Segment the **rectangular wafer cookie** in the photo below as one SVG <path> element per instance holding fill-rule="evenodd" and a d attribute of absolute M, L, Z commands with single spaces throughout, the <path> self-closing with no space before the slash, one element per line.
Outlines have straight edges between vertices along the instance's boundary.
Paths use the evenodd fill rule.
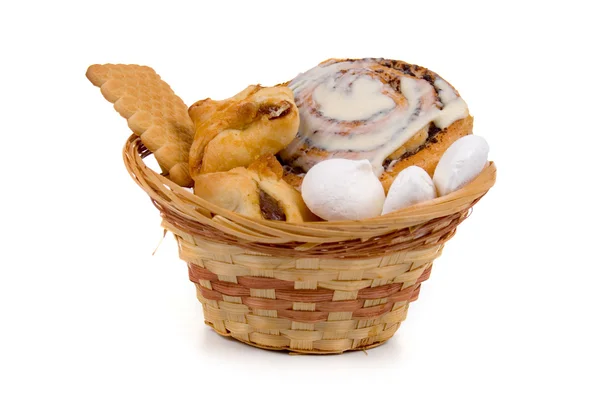
<path fill-rule="evenodd" d="M 188 109 L 185 104 L 161 78 L 152 68 L 146 66 L 119 64 L 108 64 L 100 65 L 96 64 L 89 67 L 85 75 L 95 86 L 100 87 L 102 95 L 113 104 L 117 112 L 126 119 L 133 132 L 139 135 L 143 143 L 154 155 L 158 163 L 172 181 L 182 186 L 191 186 L 193 182 L 189 173 L 189 152 L 194 136 L 194 125 L 188 114 Z"/>

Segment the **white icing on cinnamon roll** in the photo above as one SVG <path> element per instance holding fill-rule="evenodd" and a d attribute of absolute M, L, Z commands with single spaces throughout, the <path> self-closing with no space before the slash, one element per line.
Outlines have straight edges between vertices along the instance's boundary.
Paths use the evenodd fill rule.
<path fill-rule="evenodd" d="M 298 134 L 289 146 L 280 153 L 282 159 L 291 165 L 307 171 L 316 163 L 328 158 L 365 159 L 369 160 L 378 174 L 382 174 L 384 161 L 412 139 L 416 142 L 416 148 L 428 139 L 427 131 L 435 133 L 448 127 L 454 122 L 469 115 L 466 103 L 450 85 L 436 74 L 424 68 L 396 61 L 378 59 L 343 60 L 329 60 L 293 79 L 289 84 L 300 112 L 300 125 Z M 432 125 L 438 129 L 430 129 Z"/>

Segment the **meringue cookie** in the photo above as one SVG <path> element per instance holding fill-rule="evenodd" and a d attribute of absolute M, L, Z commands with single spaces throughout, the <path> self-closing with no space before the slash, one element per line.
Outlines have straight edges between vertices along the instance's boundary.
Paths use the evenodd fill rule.
<path fill-rule="evenodd" d="M 437 189 L 439 196 L 443 196 L 461 188 L 471 181 L 482 171 L 486 164 L 489 151 L 489 146 L 485 139 L 479 136 L 471 135 L 467 135 L 457 140 L 445 151 L 436 167 L 433 177 L 433 181 Z"/>
<path fill-rule="evenodd" d="M 367 160 L 329 159 L 316 164 L 306 173 L 301 188 L 301 192 L 305 203 L 312 212 L 322 218 L 329 221 L 350 220 L 359 220 L 379 216 L 382 210 L 385 199 L 385 193 L 381 183 L 375 174 L 371 163 Z"/>
<path fill-rule="evenodd" d="M 409 166 L 400 172 L 394 180 L 388 192 L 383 208 L 382 215 L 386 214 L 411 205 L 436 198 L 436 188 L 431 178 L 423 168 L 416 166 Z"/>

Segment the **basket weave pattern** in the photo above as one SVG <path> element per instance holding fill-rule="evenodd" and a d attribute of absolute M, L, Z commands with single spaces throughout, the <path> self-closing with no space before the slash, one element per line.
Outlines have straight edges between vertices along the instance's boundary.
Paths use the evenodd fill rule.
<path fill-rule="evenodd" d="M 450 195 L 388 215 L 364 221 L 327 222 L 296 224 L 274 221 L 256 221 L 214 206 L 156 173 L 144 164 L 143 158 L 149 154 L 137 137 L 131 136 L 124 147 L 124 159 L 131 176 L 149 195 L 163 218 L 163 227 L 174 234 L 178 242 L 180 258 L 188 264 L 189 277 L 196 287 L 198 300 L 202 303 L 205 321 L 217 332 L 258 347 L 308 353 L 333 353 L 374 347 L 391 338 L 406 317 L 409 303 L 417 299 L 422 282 L 430 276 L 433 260 L 440 256 L 444 245 L 454 234 L 458 225 L 467 217 L 472 207 L 495 182 L 495 167 L 493 162 L 468 186 Z"/>

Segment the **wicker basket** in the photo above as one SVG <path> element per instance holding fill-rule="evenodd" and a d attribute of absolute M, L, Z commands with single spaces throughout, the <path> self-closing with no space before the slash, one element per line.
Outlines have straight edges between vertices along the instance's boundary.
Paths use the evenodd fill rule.
<path fill-rule="evenodd" d="M 392 337 L 406 316 L 409 304 L 418 298 L 421 283 L 429 277 L 433 260 L 439 256 L 446 241 L 454 235 L 456 228 L 468 215 L 472 206 L 494 185 L 496 172 L 495 163 L 490 163 L 476 179 L 464 188 L 446 196 L 383 216 L 363 221 L 296 223 L 253 220 L 211 204 L 175 184 L 146 166 L 143 160 L 150 153 L 136 136 L 130 136 L 123 150 L 125 164 L 132 177 L 148 194 L 161 213 L 164 228 L 174 234 L 178 242 L 180 258 L 188 264 L 190 280 L 196 285 L 198 300 L 202 303 L 205 321 L 218 333 L 261 348 L 306 353 L 334 353 L 376 347 Z"/>

